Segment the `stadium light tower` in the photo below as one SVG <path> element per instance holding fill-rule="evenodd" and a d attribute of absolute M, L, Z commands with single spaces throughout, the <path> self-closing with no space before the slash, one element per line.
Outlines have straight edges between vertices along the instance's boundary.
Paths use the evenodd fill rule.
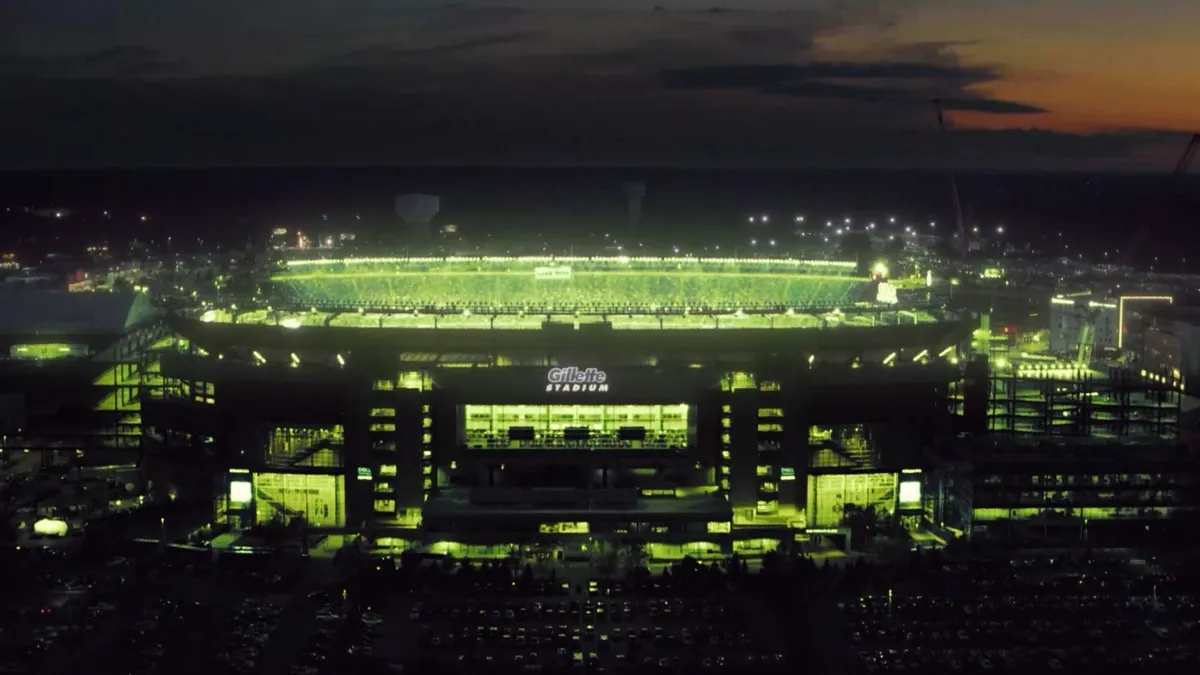
<path fill-rule="evenodd" d="M 627 182 L 624 186 L 624 190 L 628 200 L 628 209 L 630 229 L 635 231 L 639 227 L 642 215 L 642 203 L 646 193 L 646 187 L 645 183 L 637 182 Z"/>

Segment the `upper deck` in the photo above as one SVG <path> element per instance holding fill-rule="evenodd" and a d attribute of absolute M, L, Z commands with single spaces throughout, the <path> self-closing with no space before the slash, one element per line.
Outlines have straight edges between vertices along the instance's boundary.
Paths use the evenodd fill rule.
<path fill-rule="evenodd" d="M 271 277 L 266 296 L 275 305 L 307 306 L 319 309 L 356 308 L 494 313 L 566 313 L 599 314 L 667 311 L 701 312 L 706 311 L 830 309 L 867 301 L 872 281 L 855 275 L 855 263 L 826 260 L 608 257 L 539 257 L 485 258 L 453 257 L 449 258 L 356 258 L 289 260 Z"/>

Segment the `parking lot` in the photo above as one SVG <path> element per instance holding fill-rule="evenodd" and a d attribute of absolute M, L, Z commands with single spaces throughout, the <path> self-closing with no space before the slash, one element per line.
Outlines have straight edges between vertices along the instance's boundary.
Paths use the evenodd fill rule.
<path fill-rule="evenodd" d="M 108 561 L 79 561 L 71 554 L 61 550 L 32 550 L 5 551 L 3 564 L 11 574 L 4 600 L 5 610 L 0 618 L 0 670 L 8 673 L 56 671 L 69 665 L 76 657 L 114 634 L 111 625 L 123 610 L 119 599 L 130 580 L 124 559 Z"/>
<path fill-rule="evenodd" d="M 547 579 L 505 564 L 436 563 L 374 560 L 342 583 L 311 574 L 314 561 L 293 569 L 273 558 L 236 558 L 214 566 L 207 556 L 180 559 L 154 552 L 141 557 L 88 561 L 47 554 L 27 565 L 28 582 L 13 598 L 3 627 L 3 672 L 208 673 L 331 675 L 347 672 L 661 672 L 691 669 L 767 673 L 818 667 L 820 650 L 846 654 L 841 634 L 847 635 L 858 664 L 870 672 L 958 673 L 976 671 L 1065 672 L 1091 668 L 1164 674 L 1200 672 L 1200 613 L 1194 587 L 1158 570 L 1151 574 L 1112 560 L 930 558 L 902 566 L 833 570 L 798 564 L 763 575 L 685 564 L 666 574 L 641 574 L 622 581 L 589 580 L 585 568 Z M 874 590 L 843 601 L 844 622 L 821 618 L 820 589 L 840 584 Z M 797 607 L 810 606 L 819 618 L 804 625 Z M 808 578 L 806 584 L 788 586 L 794 575 Z M 849 663 L 832 670 L 854 672 Z"/>
<path fill-rule="evenodd" d="M 715 584 L 655 577 L 636 582 L 584 581 L 577 583 L 533 579 L 500 567 L 451 571 L 424 565 L 417 569 L 383 569 L 366 580 L 363 587 L 343 598 L 327 593 L 313 594 L 321 606 L 312 613 L 312 628 L 290 668 L 294 675 L 324 675 L 347 667 L 384 672 L 487 671 L 554 672 L 563 670 L 597 672 L 639 672 L 687 669 L 752 669 L 756 672 L 782 672 L 785 659 L 772 633 L 754 628 L 759 624 L 719 578 Z"/>
<path fill-rule="evenodd" d="M 924 673 L 976 671 L 1069 672 L 1099 669 L 1113 672 L 1200 673 L 1200 653 L 1195 649 L 1197 612 L 1194 595 L 1172 583 L 1170 578 L 1139 578 L 1120 562 L 1090 562 L 1014 559 L 1010 560 L 959 562 L 942 566 L 924 583 L 909 583 L 892 592 L 863 596 L 845 607 L 854 644 L 863 665 L 871 672 L 914 671 Z"/>
<path fill-rule="evenodd" d="M 145 555 L 117 556 L 98 561 L 71 554 L 34 552 L 36 569 L 9 599 L 8 610 L 0 626 L 3 651 L 0 655 L 0 671 L 15 673 L 200 673 L 229 670 L 248 673 L 264 667 L 261 658 L 279 638 L 281 624 L 303 587 L 282 574 L 212 565 L 205 555 L 196 560 L 162 555 L 152 550 Z"/>

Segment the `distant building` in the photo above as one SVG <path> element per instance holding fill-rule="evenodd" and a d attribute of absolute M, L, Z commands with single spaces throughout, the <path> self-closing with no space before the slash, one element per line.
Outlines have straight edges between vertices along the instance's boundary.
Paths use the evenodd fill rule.
<path fill-rule="evenodd" d="M 1120 345 L 1119 306 L 1117 301 L 1088 295 L 1072 296 L 1058 296 L 1050 299 L 1049 349 L 1052 353 L 1075 355 L 1079 350 L 1081 339 L 1086 340 L 1089 357 L 1102 351 L 1118 349 Z"/>
<path fill-rule="evenodd" d="M 1160 373 L 1196 373 L 1196 366 L 1187 362 L 1195 360 L 1198 352 L 1195 333 L 1197 327 L 1179 322 L 1173 322 L 1169 325 L 1152 325 L 1144 332 L 1144 344 L 1139 366 L 1149 372 Z"/>
<path fill-rule="evenodd" d="M 1200 313 L 1195 310 L 1168 308 L 1160 306 L 1142 322 L 1140 333 L 1141 345 L 1139 368 L 1150 374 L 1181 381 L 1189 392 L 1194 390 L 1195 384 L 1200 384 Z"/>
<path fill-rule="evenodd" d="M 970 462 L 972 470 L 966 481 L 959 479 L 953 489 L 942 490 L 947 502 L 969 502 L 970 523 L 956 522 L 955 526 L 981 533 L 1028 538 L 1052 537 L 1085 539 L 1099 545 L 1128 542 L 1173 517 L 1194 511 L 1196 504 L 1196 458 L 1184 445 L 1170 441 L 1116 442 L 1093 439 L 1078 441 L 1014 440 L 977 439 L 959 441 L 958 454 Z"/>

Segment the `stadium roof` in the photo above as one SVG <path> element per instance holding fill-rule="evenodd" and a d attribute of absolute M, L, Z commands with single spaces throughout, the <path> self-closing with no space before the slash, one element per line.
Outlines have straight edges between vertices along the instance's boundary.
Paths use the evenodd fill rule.
<path fill-rule="evenodd" d="M 22 290 L 1 290 L 0 295 L 0 336 L 72 336 L 119 335 L 151 318 L 156 313 L 147 295 L 131 292 L 89 292 L 75 293 L 60 291 Z"/>
<path fill-rule="evenodd" d="M 175 315 L 169 320 L 174 330 L 210 351 L 234 347 L 266 347 L 299 350 L 313 349 L 334 352 L 383 350 L 440 353 L 485 353 L 491 350 L 530 349 L 549 353 L 570 349 L 586 349 L 590 351 L 667 351 L 681 353 L 772 353 L 779 354 L 852 349 L 864 350 L 943 346 L 960 342 L 974 327 L 968 320 L 886 326 L 847 326 L 829 329 L 659 330 L 636 331 L 592 330 L 476 330 L 389 328 L 365 330 L 361 328 L 307 326 L 296 328 L 204 322 Z"/>

